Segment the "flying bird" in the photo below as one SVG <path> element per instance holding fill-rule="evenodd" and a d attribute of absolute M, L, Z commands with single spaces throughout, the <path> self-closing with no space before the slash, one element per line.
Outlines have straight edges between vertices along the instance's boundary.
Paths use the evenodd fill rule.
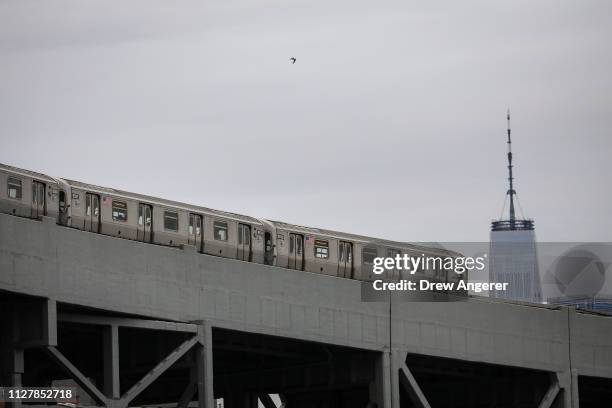
<path fill-rule="evenodd" d="M 296 60 L 296 59 L 295 57 L 291 57 L 290 60 L 292 64 L 295 64 Z"/>

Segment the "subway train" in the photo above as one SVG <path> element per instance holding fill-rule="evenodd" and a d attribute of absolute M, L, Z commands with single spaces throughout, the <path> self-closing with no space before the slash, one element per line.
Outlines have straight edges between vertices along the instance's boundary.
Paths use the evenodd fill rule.
<path fill-rule="evenodd" d="M 75 229 L 153 244 L 176 247 L 193 246 L 200 253 L 308 272 L 364 281 L 370 281 L 381 278 L 371 272 L 375 257 L 394 257 L 398 255 L 455 257 L 461 255 L 436 246 L 403 243 L 317 228 L 305 227 L 278 221 L 267 220 L 94 185 L 72 180 L 51 177 L 40 173 L 0 164 L 0 212 L 35 219 L 45 216 L 57 219 L 57 224 Z M 443 282 L 455 282 L 467 276 L 441 270 L 418 271 L 428 279 Z M 400 271 L 391 271 L 386 278 L 401 279 Z"/>

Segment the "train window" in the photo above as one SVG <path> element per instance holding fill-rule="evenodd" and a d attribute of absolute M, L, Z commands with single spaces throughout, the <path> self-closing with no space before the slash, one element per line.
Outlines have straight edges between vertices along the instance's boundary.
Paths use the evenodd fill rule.
<path fill-rule="evenodd" d="M 194 235 L 199 237 L 201 234 L 201 217 L 197 215 L 191 214 L 189 216 L 189 235 L 193 236 Z"/>
<path fill-rule="evenodd" d="M 59 211 L 63 213 L 66 209 L 66 195 L 65 191 L 61 190 L 59 192 Z"/>
<path fill-rule="evenodd" d="M 94 196 L 91 194 L 87 193 L 86 196 L 86 209 L 85 211 L 87 216 L 91 216 L 92 206 L 93 204 L 94 216 L 98 218 L 99 212 L 99 201 L 98 196 Z M 78 206 L 78 202 L 74 205 Z M 114 216 L 114 211 L 113 214 L 113 219 L 115 219 Z M 125 215 L 126 215 L 127 218 L 127 212 Z M 96 199 L 92 198 L 95 197 Z"/>
<path fill-rule="evenodd" d="M 395 258 L 397 255 L 401 255 L 401 251 L 397 249 L 388 248 L 387 251 L 387 257 L 391 258 Z"/>
<path fill-rule="evenodd" d="M 364 265 L 373 265 L 374 263 L 374 259 L 378 256 L 377 253 L 377 249 L 375 248 L 364 248 L 362 251 L 362 260 Z"/>
<path fill-rule="evenodd" d="M 302 256 L 303 237 L 301 236 L 296 236 L 296 255 Z"/>
<path fill-rule="evenodd" d="M 340 241 L 338 247 L 338 261 L 340 264 L 347 263 L 352 263 L 352 243 L 343 241 Z"/>
<path fill-rule="evenodd" d="M 266 240 L 266 245 L 265 249 L 267 253 L 268 252 L 272 250 L 272 243 L 270 238 L 268 237 Z"/>
<path fill-rule="evenodd" d="M 318 258 L 327 259 L 329 256 L 329 245 L 328 241 L 320 240 L 315 240 L 314 253 L 315 257 Z"/>
<path fill-rule="evenodd" d="M 246 246 L 250 245 L 250 226 L 243 224 L 238 224 L 238 244 L 241 245 L 246 245 Z M 256 232 L 253 233 L 256 234 Z"/>
<path fill-rule="evenodd" d="M 112 205 L 112 219 L 116 221 L 120 221 L 123 222 L 127 221 L 128 214 L 126 202 L 113 200 Z"/>
<path fill-rule="evenodd" d="M 227 222 L 223 221 L 215 221 L 214 224 L 214 238 L 215 240 L 226 241 L 228 240 L 228 229 Z"/>
<path fill-rule="evenodd" d="M 388 248 L 387 251 L 387 257 L 395 259 L 397 255 L 401 255 L 401 251 L 397 249 L 392 248 Z M 392 274 L 396 274 L 401 272 L 396 268 L 394 268 L 389 270 Z"/>
<path fill-rule="evenodd" d="M 9 177 L 8 180 L 7 185 L 7 189 L 8 197 L 14 199 L 21 200 L 22 198 L 22 181 L 19 179 L 11 177 Z"/>
<path fill-rule="evenodd" d="M 397 249 L 392 248 L 388 248 L 387 251 L 387 257 L 395 259 L 397 255 L 400 255 L 401 257 L 401 251 Z M 395 268 L 394 269 L 395 271 Z"/>
<path fill-rule="evenodd" d="M 250 245 L 250 234 L 249 227 L 245 225 L 243 228 L 244 240 L 244 245 Z"/>
<path fill-rule="evenodd" d="M 143 225 L 150 226 L 152 222 L 152 207 L 149 205 L 144 204 L 140 203 L 138 209 L 138 225 Z"/>
<path fill-rule="evenodd" d="M 174 211 L 164 211 L 164 229 L 167 230 L 174 231 L 178 231 L 178 227 L 179 219 L 178 212 Z"/>

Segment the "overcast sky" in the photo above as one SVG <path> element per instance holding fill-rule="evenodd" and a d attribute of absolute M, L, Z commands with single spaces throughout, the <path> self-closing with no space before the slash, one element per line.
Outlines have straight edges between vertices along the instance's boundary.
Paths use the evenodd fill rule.
<path fill-rule="evenodd" d="M 525 215 L 534 218 L 539 241 L 612 241 L 612 2 L 580 0 L 438 1 L 287 0 L 141 1 L 50 1 L 4 0 L 0 4 L 0 162 L 50 174 L 255 216 L 400 240 L 433 241 L 488 240 L 490 219 L 499 217 L 506 189 L 505 110 L 510 105 L 513 121 L 516 187 Z"/>

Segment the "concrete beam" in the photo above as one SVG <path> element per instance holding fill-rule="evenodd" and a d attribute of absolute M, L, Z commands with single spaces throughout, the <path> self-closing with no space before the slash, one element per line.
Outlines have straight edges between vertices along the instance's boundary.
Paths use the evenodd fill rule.
<path fill-rule="evenodd" d="M 187 408 L 189 404 L 193 399 L 197 391 L 197 387 L 195 382 L 194 381 L 190 381 L 182 393 L 177 405 L 177 408 Z"/>
<path fill-rule="evenodd" d="M 198 342 L 198 338 L 194 336 L 182 343 L 157 365 L 151 370 L 139 381 L 122 396 L 120 405 L 127 407 L 131 401 L 149 386 L 162 374 L 184 355 L 186 353 Z"/>
<path fill-rule="evenodd" d="M 197 325 L 188 323 L 171 322 L 167 321 L 151 320 L 131 318 L 125 318 L 87 315 L 64 313 L 58 315 L 58 321 L 84 324 L 114 326 L 154 330 L 183 332 L 192 333 L 197 333 Z"/>
<path fill-rule="evenodd" d="M 118 326 L 113 325 L 111 326 L 105 326 L 103 332 L 103 340 L 104 384 L 104 392 L 108 398 L 120 398 L 119 364 L 119 343 Z"/>
<path fill-rule="evenodd" d="M 431 408 L 431 407 L 416 380 L 409 369 L 404 362 L 402 363 L 399 370 L 399 381 L 402 386 L 408 393 L 414 405 L 419 408 Z"/>
<path fill-rule="evenodd" d="M 560 384 L 556 375 L 551 375 L 551 383 L 546 393 L 539 404 L 538 408 L 551 408 L 552 405 L 560 390 Z"/>
<path fill-rule="evenodd" d="M 276 404 L 274 402 L 270 396 L 269 394 L 262 394 L 258 396 L 259 399 L 264 406 L 264 408 L 277 408 Z"/>
<path fill-rule="evenodd" d="M 181 395 L 177 404 L 177 408 L 187 408 L 189 404 L 193 399 L 197 391 L 197 366 L 195 358 L 189 372 L 189 381 L 187 385 Z"/>
<path fill-rule="evenodd" d="M 45 349 L 51 357 L 64 369 L 65 369 L 74 381 L 78 384 L 93 398 L 108 407 L 109 401 L 103 393 L 82 373 L 54 346 L 49 346 Z"/>
<path fill-rule="evenodd" d="M 407 353 L 396 350 L 391 353 L 390 364 L 391 364 L 390 371 L 390 388 L 391 408 L 400 408 L 400 384 L 399 379 L 400 375 L 400 371 L 401 366 L 405 363 L 406 359 Z"/>

